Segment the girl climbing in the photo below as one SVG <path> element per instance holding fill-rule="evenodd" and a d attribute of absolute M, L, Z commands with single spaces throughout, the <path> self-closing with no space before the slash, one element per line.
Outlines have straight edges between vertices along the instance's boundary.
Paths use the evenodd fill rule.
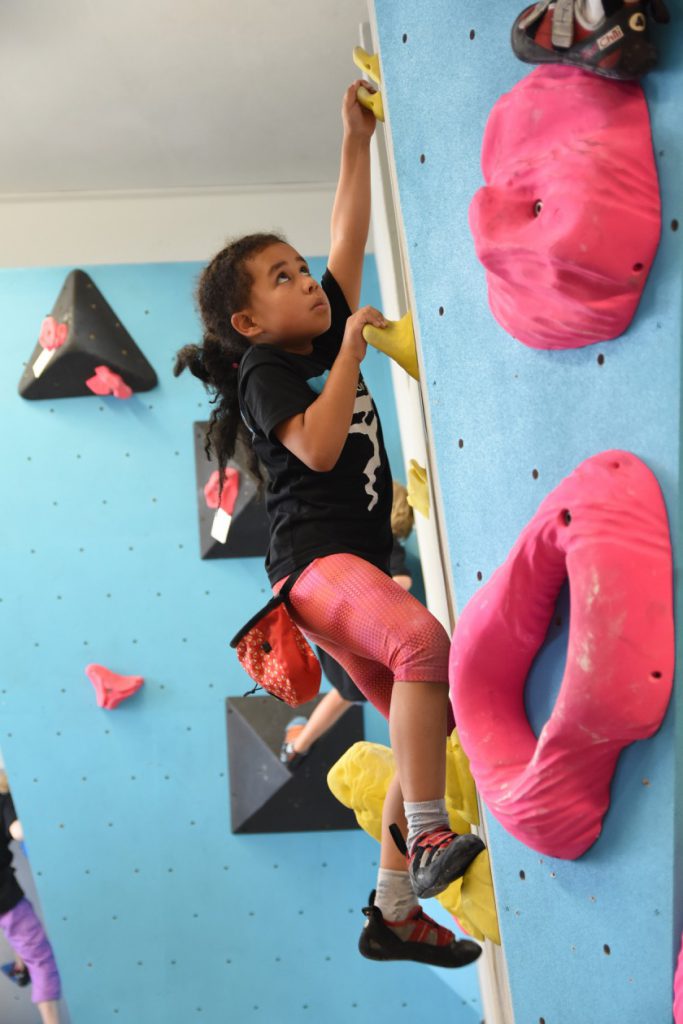
<path fill-rule="evenodd" d="M 436 895 L 462 874 L 485 845 L 476 835 L 451 833 L 445 805 L 445 741 L 450 720 L 448 689 L 449 636 L 440 624 L 419 602 L 390 578 L 392 480 L 378 415 L 359 368 L 367 349 L 361 332 L 366 324 L 385 327 L 383 314 L 370 306 L 358 307 L 370 211 L 370 142 L 376 119 L 357 102 L 357 89 L 370 83 L 357 81 L 346 90 L 342 106 L 343 136 L 340 174 L 333 207 L 329 262 L 320 284 L 312 277 L 305 259 L 285 239 L 273 234 L 250 235 L 233 242 L 215 256 L 199 277 L 198 304 L 204 327 L 203 345 L 188 345 L 177 354 L 175 374 L 187 367 L 216 395 L 208 439 L 222 468 L 240 442 L 251 452 L 251 465 L 264 470 L 271 541 L 265 566 L 275 593 L 293 572 L 298 576 L 290 595 L 291 615 L 310 640 L 339 661 L 360 689 L 388 720 L 397 769 L 384 805 L 379 876 L 358 948 L 372 960 L 411 959 L 453 968 L 474 961 L 481 951 L 477 943 L 456 938 L 423 913 L 417 899 Z M 406 853 L 399 850 L 390 833 L 390 825 L 405 839 Z"/>

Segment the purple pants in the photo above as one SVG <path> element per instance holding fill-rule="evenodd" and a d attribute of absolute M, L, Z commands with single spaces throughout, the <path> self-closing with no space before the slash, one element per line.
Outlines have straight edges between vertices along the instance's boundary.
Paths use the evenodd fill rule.
<path fill-rule="evenodd" d="M 36 1003 L 53 1000 L 59 1000 L 61 993 L 60 977 L 51 947 L 41 923 L 31 903 L 24 897 L 15 907 L 0 916 L 0 928 L 5 935 L 8 942 L 25 963 L 30 973 L 32 989 L 32 1001 Z"/>

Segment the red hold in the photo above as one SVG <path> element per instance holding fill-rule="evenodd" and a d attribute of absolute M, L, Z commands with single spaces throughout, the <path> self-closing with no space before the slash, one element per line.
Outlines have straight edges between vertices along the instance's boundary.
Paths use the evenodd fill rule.
<path fill-rule="evenodd" d="M 54 350 L 60 347 L 67 341 L 68 333 L 68 323 L 58 323 L 53 316 L 46 316 L 42 323 L 39 339 L 39 343 L 43 349 Z"/>
<path fill-rule="evenodd" d="M 114 709 L 124 700 L 130 697 L 142 687 L 144 680 L 142 676 L 126 676 L 118 674 L 98 664 L 88 664 L 85 669 L 86 674 L 94 686 L 96 691 L 98 706 L 108 709 Z"/>
<path fill-rule="evenodd" d="M 100 365 L 95 368 L 95 375 L 85 381 L 86 386 L 97 395 L 112 395 L 119 399 L 129 399 L 133 393 L 131 388 L 126 384 L 121 376 L 105 365 Z"/>
<path fill-rule="evenodd" d="M 232 517 L 239 490 L 239 471 L 232 467 L 227 467 L 225 471 L 225 477 L 222 492 L 219 499 L 219 470 L 214 471 L 204 488 L 206 503 L 209 508 L 215 509 L 219 507 Z"/>

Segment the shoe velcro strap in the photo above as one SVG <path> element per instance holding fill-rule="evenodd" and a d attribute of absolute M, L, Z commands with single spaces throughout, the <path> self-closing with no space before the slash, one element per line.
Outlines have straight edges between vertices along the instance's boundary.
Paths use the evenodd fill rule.
<path fill-rule="evenodd" d="M 536 4 L 522 20 L 519 23 L 520 30 L 525 30 L 535 23 L 545 12 L 549 7 L 552 0 L 540 0 Z"/>
<path fill-rule="evenodd" d="M 559 49 L 569 49 L 573 43 L 574 37 L 574 6 L 575 0 L 557 0 L 553 14 L 551 42 L 554 48 Z"/>

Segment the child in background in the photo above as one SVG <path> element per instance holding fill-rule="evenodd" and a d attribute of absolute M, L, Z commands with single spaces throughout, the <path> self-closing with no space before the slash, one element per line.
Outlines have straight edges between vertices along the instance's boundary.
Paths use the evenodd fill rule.
<path fill-rule="evenodd" d="M 316 706 L 310 717 L 296 716 L 287 724 L 280 754 L 281 762 L 293 770 L 300 765 L 315 742 L 331 728 L 353 704 L 365 703 L 366 699 L 343 667 L 319 646 L 316 651 L 324 674 L 333 687 Z M 408 537 L 413 527 L 414 518 L 412 509 L 407 500 L 407 488 L 394 479 L 391 524 L 393 539 L 389 570 L 392 579 L 406 590 L 411 590 L 412 580 L 406 568 L 404 547 L 401 542 Z"/>
<path fill-rule="evenodd" d="M 32 905 L 26 898 L 16 879 L 12 865 L 11 840 L 23 841 L 23 831 L 15 811 L 5 771 L 0 769 L 0 927 L 8 942 L 19 956 L 21 962 L 28 970 L 32 985 L 32 1000 L 36 1005 L 44 1024 L 59 1024 L 58 1002 L 61 994 L 60 979 L 52 950 L 42 925 Z"/>
<path fill-rule="evenodd" d="M 220 467 L 225 467 L 238 439 L 251 447 L 253 468 L 264 467 L 270 539 L 266 567 L 274 593 L 293 572 L 300 573 L 288 600 L 292 617 L 310 639 L 337 660 L 376 708 L 388 718 L 397 771 L 385 799 L 378 883 L 358 946 L 371 959 L 411 959 L 454 968 L 475 960 L 481 951 L 477 943 L 456 937 L 424 914 L 417 899 L 436 895 L 462 874 L 484 846 L 478 836 L 451 832 L 444 799 L 446 736 L 452 722 L 448 692 L 449 637 L 438 621 L 390 577 L 392 480 L 377 412 L 359 369 L 367 348 L 362 333 L 364 325 L 386 326 L 382 313 L 369 306 L 358 308 L 370 209 L 370 140 L 375 127 L 374 116 L 357 102 L 358 81 L 345 92 L 342 108 L 344 130 L 340 173 L 332 214 L 330 255 L 321 284 L 313 279 L 305 259 L 279 235 L 257 234 L 238 239 L 221 250 L 201 273 L 197 296 L 204 329 L 203 345 L 188 345 L 177 354 L 175 374 L 187 367 L 216 395 L 208 436 Z M 390 825 L 406 838 L 407 856 L 396 847 Z"/>

